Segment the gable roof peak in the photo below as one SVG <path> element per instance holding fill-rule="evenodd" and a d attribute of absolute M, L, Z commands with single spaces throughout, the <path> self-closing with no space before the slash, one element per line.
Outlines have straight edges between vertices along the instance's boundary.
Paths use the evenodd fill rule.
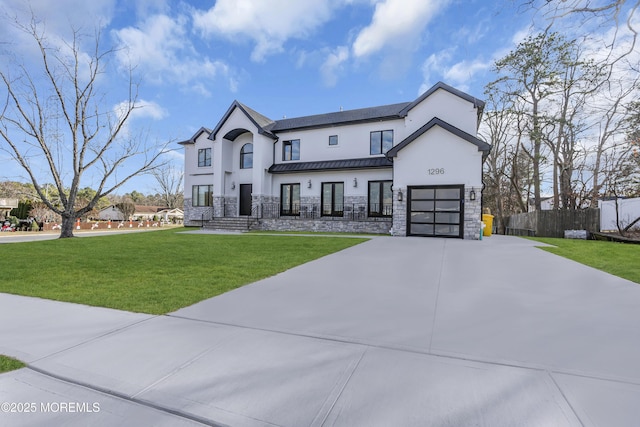
<path fill-rule="evenodd" d="M 181 145 L 190 144 L 195 144 L 196 141 L 202 133 L 206 133 L 208 138 L 209 137 L 210 137 L 212 131 L 209 129 L 205 127 L 201 127 L 190 139 L 183 141 L 177 143 Z"/>
<path fill-rule="evenodd" d="M 236 108 L 240 110 L 252 123 L 258 129 L 258 133 L 266 136 L 272 139 L 278 139 L 269 130 L 273 125 L 274 121 L 236 100 L 234 100 L 226 112 L 218 123 L 209 137 L 209 139 L 214 141 L 220 129 Z"/>
<path fill-rule="evenodd" d="M 419 97 L 404 108 L 401 113 L 405 117 L 410 110 L 437 91 L 441 89 L 459 97 L 473 104 L 474 107 L 478 109 L 478 115 L 480 118 L 485 105 L 484 101 L 477 98 L 451 86 L 441 81 L 439 81 L 429 89 L 422 93 Z"/>

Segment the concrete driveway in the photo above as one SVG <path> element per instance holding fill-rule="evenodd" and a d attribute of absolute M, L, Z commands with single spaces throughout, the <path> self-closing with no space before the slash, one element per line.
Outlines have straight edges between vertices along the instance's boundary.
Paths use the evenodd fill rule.
<path fill-rule="evenodd" d="M 30 413 L 0 412 L 0 425 L 107 425 L 354 426 L 574 426 L 636 426 L 640 415 L 640 286 L 542 251 L 526 240 L 513 237 L 493 236 L 482 241 L 381 237 L 165 316 L 152 316 L 0 294 L 0 353 L 16 356 L 29 363 L 29 368 L 0 375 L 0 402 L 32 402 L 39 409 Z M 78 402 L 80 411 L 58 410 L 60 402 Z M 87 411 L 96 403 L 100 411 Z"/>

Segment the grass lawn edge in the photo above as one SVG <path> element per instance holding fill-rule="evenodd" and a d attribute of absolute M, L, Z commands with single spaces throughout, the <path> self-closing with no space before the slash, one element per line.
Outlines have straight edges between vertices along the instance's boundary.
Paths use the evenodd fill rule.
<path fill-rule="evenodd" d="M 26 367 L 25 363 L 17 359 L 4 355 L 0 354 L 0 374 L 8 372 Z"/>

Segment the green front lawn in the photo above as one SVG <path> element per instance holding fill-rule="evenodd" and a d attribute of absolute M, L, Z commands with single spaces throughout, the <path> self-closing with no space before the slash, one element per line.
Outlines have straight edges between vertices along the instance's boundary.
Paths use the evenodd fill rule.
<path fill-rule="evenodd" d="M 22 362 L 18 360 L 4 355 L 0 355 L 0 373 L 2 373 L 22 368 L 27 365 Z"/>
<path fill-rule="evenodd" d="M 8 244 L 0 244 L 0 292 L 10 293 L 153 314 L 164 314 L 284 271 L 293 267 L 360 243 L 368 239 L 290 236 L 190 234 L 178 233 L 186 229 L 174 229 L 150 232 Z"/>
<path fill-rule="evenodd" d="M 567 258 L 640 284 L 640 245 L 619 243 L 602 241 L 571 239 L 553 238 L 531 238 L 534 240 L 556 246 L 554 247 L 540 247 L 544 250 Z"/>

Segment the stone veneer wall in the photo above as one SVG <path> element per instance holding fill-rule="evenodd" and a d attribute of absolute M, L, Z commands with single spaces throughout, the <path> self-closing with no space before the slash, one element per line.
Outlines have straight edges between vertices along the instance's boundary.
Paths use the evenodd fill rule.
<path fill-rule="evenodd" d="M 478 240 L 480 236 L 481 225 L 480 221 L 481 217 L 481 188 L 469 187 L 465 187 L 465 196 L 463 228 L 463 238 Z M 393 226 L 391 232 L 394 236 L 407 236 L 407 192 L 406 188 L 399 188 L 393 190 Z M 472 188 L 476 194 L 476 200 L 470 200 L 469 195 Z M 401 191 L 403 195 L 403 200 L 398 202 L 398 193 Z"/>
<path fill-rule="evenodd" d="M 329 232 L 341 232 L 383 234 L 388 234 L 391 227 L 391 219 L 371 221 L 350 221 L 338 219 L 334 220 L 312 219 L 292 219 L 281 218 L 277 219 L 259 219 L 251 228 L 257 230 L 282 231 L 306 231 Z"/>
<path fill-rule="evenodd" d="M 224 197 L 222 196 L 214 196 L 213 199 L 213 213 L 214 217 L 223 217 L 224 215 Z"/>
<path fill-rule="evenodd" d="M 201 226 L 203 217 L 205 221 L 211 219 L 214 213 L 214 208 L 209 206 L 210 207 L 196 207 L 192 206 L 192 199 L 190 198 L 184 200 L 184 226 Z"/>
<path fill-rule="evenodd" d="M 392 236 L 407 236 L 407 213 L 406 209 L 407 203 L 407 191 L 406 187 L 404 188 L 393 188 L 393 226 L 391 232 Z M 398 201 L 398 195 L 401 191 L 403 196 L 402 201 Z"/>
<path fill-rule="evenodd" d="M 361 221 L 355 221 L 345 220 L 341 218 L 312 218 L 308 219 L 285 217 L 276 218 L 263 218 L 258 220 L 253 224 L 252 229 L 258 230 L 275 231 L 307 231 L 330 232 L 343 232 L 385 234 L 390 233 L 391 223 L 391 218 L 378 218 Z M 320 208 L 321 200 L 321 196 L 307 196 L 301 198 L 300 202 L 303 207 L 312 205 Z M 366 197 L 361 196 L 351 197 L 347 196 L 344 200 L 344 206 L 346 210 L 349 205 L 356 204 L 366 206 L 367 201 Z M 266 196 L 262 198 L 262 203 L 274 204 L 279 206 L 280 198 L 276 196 Z M 254 200 L 255 204 L 259 200 Z"/>
<path fill-rule="evenodd" d="M 464 226 L 463 235 L 464 239 L 470 239 L 477 240 L 480 238 L 481 226 L 481 208 L 482 210 L 481 202 L 482 188 L 465 187 L 465 198 L 464 221 Z M 476 195 L 476 200 L 470 200 L 469 195 L 472 189 L 474 190 Z"/>

